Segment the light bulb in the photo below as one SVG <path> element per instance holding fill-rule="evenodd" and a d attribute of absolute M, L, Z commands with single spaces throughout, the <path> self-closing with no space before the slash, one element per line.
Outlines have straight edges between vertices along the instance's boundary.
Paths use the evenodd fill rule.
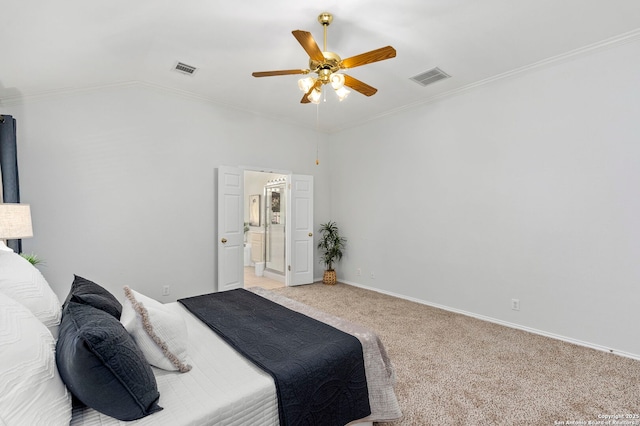
<path fill-rule="evenodd" d="M 315 83 L 315 79 L 311 77 L 308 77 L 298 80 L 298 85 L 299 89 L 303 92 L 306 93 L 313 87 Z"/>
<path fill-rule="evenodd" d="M 351 92 L 343 86 L 336 90 L 335 91 L 338 97 L 339 101 L 343 101 Z"/>
<path fill-rule="evenodd" d="M 343 74 L 342 74 L 335 73 L 331 75 L 330 80 L 333 89 L 337 90 L 343 87 L 345 82 L 345 78 Z"/>
<path fill-rule="evenodd" d="M 309 94 L 307 97 L 311 103 L 318 104 L 319 104 L 321 96 L 321 91 L 317 89 L 313 89 Z"/>

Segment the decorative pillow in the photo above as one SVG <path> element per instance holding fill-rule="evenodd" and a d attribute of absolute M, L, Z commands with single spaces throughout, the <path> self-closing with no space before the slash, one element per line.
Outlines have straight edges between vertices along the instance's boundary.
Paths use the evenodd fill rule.
<path fill-rule="evenodd" d="M 77 399 L 86 405 L 114 418 L 125 421 L 139 419 L 162 409 L 158 404 L 159 395 L 155 378 L 149 365 L 131 337 L 118 320 L 107 312 L 90 306 L 71 301 L 65 306 L 56 349 L 56 359 L 59 372 L 64 382 Z"/>
<path fill-rule="evenodd" d="M 70 301 L 95 307 L 104 311 L 119 319 L 122 311 L 122 305 L 110 292 L 94 282 L 74 274 L 74 280 L 72 284 L 71 289 L 63 305 L 63 310 Z"/>
<path fill-rule="evenodd" d="M 162 303 L 136 292 L 125 285 L 124 290 L 126 298 L 123 307 L 121 322 L 133 338 L 149 363 L 154 366 L 166 370 L 177 370 L 184 373 L 191 370 L 191 366 L 186 364 L 187 346 L 187 330 L 185 320 L 178 314 L 170 311 Z"/>
<path fill-rule="evenodd" d="M 12 298 L 26 307 L 51 331 L 52 335 L 56 338 L 61 317 L 61 306 L 58 298 L 38 269 L 21 256 L 13 252 L 0 251 L 0 292 Z"/>
<path fill-rule="evenodd" d="M 68 392 L 57 371 L 55 361 L 55 342 L 50 332 L 26 307 L 6 295 L 0 293 L 0 425 L 69 425 L 72 409 L 71 396 Z"/>

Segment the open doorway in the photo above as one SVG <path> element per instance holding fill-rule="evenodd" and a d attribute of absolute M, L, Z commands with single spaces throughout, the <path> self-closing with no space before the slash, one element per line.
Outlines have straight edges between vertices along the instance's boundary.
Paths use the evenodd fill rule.
<path fill-rule="evenodd" d="M 287 200 L 287 184 L 288 176 L 284 174 L 256 171 L 244 170 L 244 198 L 245 202 L 244 215 L 244 287 L 251 287 L 258 286 L 266 288 L 276 288 L 285 286 L 287 258 L 286 248 Z"/>
<path fill-rule="evenodd" d="M 255 260 L 263 261 L 266 270 L 266 258 L 260 254 L 265 252 L 266 239 L 256 236 L 255 247 L 250 232 L 252 228 L 248 222 L 250 213 L 245 207 L 250 195 L 260 195 L 260 189 L 264 198 L 266 181 L 261 187 L 250 187 L 247 191 L 247 198 L 245 202 L 245 173 L 253 170 L 229 166 L 219 166 L 217 170 L 216 183 L 217 212 L 216 216 L 217 256 L 217 272 L 216 291 L 224 291 L 244 287 L 244 269 L 245 255 L 249 266 L 253 262 L 255 276 L 256 262 L 251 259 L 255 248 Z M 313 198 L 313 176 L 292 174 L 285 171 L 271 171 L 271 174 L 279 174 L 286 177 L 285 205 L 279 198 L 280 222 L 285 222 L 284 275 L 277 274 L 278 281 L 284 278 L 283 285 L 294 286 L 312 283 L 314 279 Z M 258 215 L 259 221 L 253 232 L 261 233 L 260 223 L 265 224 L 265 208 L 263 203 L 259 202 Z M 268 269 L 267 274 L 273 272 Z"/>

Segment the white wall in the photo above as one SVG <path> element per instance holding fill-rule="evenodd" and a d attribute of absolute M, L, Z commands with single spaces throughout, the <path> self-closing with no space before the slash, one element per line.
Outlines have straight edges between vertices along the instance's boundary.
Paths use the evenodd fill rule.
<path fill-rule="evenodd" d="M 218 165 L 269 167 L 314 176 L 316 203 L 315 216 L 318 224 L 329 217 L 329 182 L 326 166 L 315 166 L 316 140 L 313 131 L 263 119 L 254 115 L 140 85 L 129 85 L 29 100 L 19 105 L 3 107 L 3 112 L 14 115 L 18 124 L 21 201 L 32 205 L 34 238 L 24 240 L 24 251 L 35 253 L 47 263 L 40 269 L 60 298 L 65 297 L 75 273 L 93 280 L 120 296 L 122 285 L 128 285 L 161 301 L 214 291 L 216 276 L 214 173 Z M 164 285 L 171 285 L 171 296 L 162 298 L 160 291 Z M 321 266 L 316 264 L 316 276 L 321 275 Z"/>
<path fill-rule="evenodd" d="M 640 140 L 640 42 L 635 42 L 513 77 L 339 133 L 332 143 L 332 216 L 348 239 L 346 255 L 338 266 L 338 275 L 343 280 L 477 315 L 614 350 L 640 357 L 640 341 L 637 330 L 640 323 Z M 511 311 L 511 298 L 520 299 L 521 311 Z"/>
<path fill-rule="evenodd" d="M 19 105 L 3 106 L 3 112 L 17 117 L 22 202 L 32 204 L 35 238 L 24 240 L 24 250 L 34 252 L 47 262 L 41 269 L 60 297 L 65 295 L 74 273 L 95 280 L 116 293 L 124 283 L 163 301 L 214 290 L 215 277 L 214 210 L 214 169 L 219 165 L 255 165 L 315 175 L 315 225 L 335 219 L 349 242 L 345 257 L 337 269 L 342 280 L 640 356 L 640 340 L 637 335 L 640 270 L 640 119 L 640 44 L 635 42 L 505 80 L 355 128 L 323 138 L 321 166 L 315 166 L 315 140 L 310 131 L 238 111 L 136 85 L 29 100 Z M 521 299 L 521 311 L 510 310 L 511 298 Z M 172 285 L 171 297 L 160 296 L 162 285 Z"/>

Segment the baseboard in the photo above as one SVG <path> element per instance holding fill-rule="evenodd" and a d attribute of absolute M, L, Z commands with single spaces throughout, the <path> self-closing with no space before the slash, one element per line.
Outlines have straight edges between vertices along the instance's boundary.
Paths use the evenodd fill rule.
<path fill-rule="evenodd" d="M 340 280 L 341 283 L 391 296 L 447 311 L 460 314 L 481 320 L 528 332 L 573 344 L 624 357 L 636 360 L 640 360 L 640 355 L 613 349 L 600 345 L 575 339 L 568 337 L 528 327 L 498 319 L 450 307 L 395 293 L 344 280 Z"/>

